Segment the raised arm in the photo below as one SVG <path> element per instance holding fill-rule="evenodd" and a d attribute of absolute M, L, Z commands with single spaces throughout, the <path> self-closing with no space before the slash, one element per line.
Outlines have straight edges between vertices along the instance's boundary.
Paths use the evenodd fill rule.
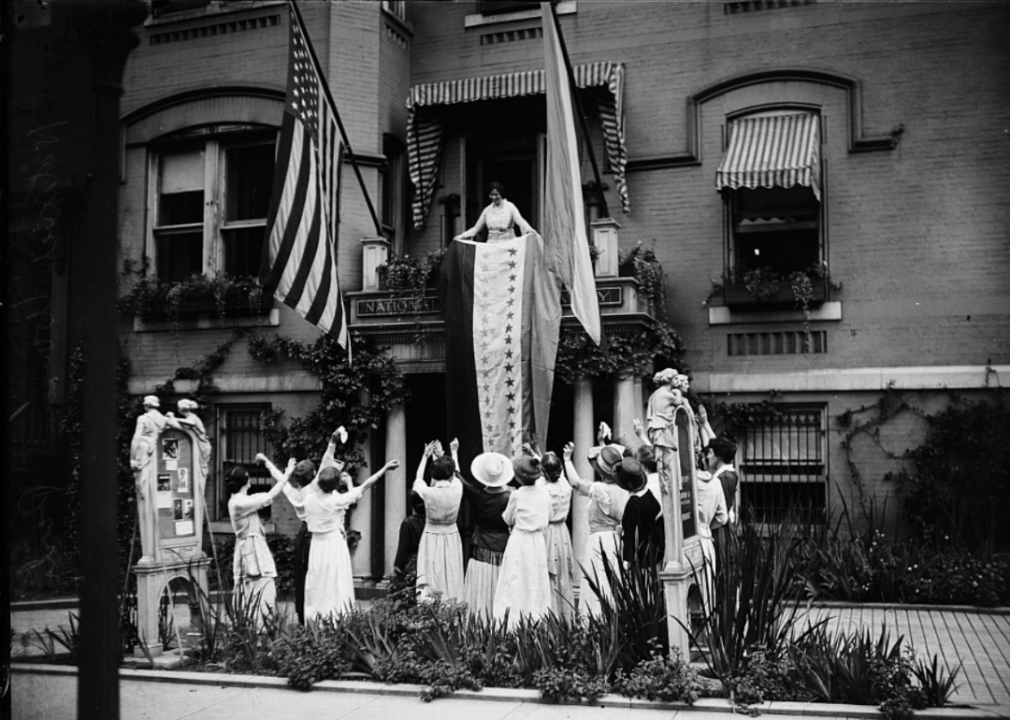
<path fill-rule="evenodd" d="M 279 495 L 287 484 L 290 476 L 295 466 L 296 462 L 294 458 L 290 458 L 287 467 L 286 472 L 278 478 L 274 477 L 277 481 L 266 494 L 271 501 L 278 495 Z"/>
<path fill-rule="evenodd" d="M 699 404 L 698 415 L 698 422 L 700 439 L 703 447 L 707 446 L 709 442 L 715 438 L 715 433 L 709 421 L 707 411 L 704 405 Z"/>
<path fill-rule="evenodd" d="M 637 438 L 646 446 L 651 447 L 652 445 L 647 432 L 641 419 L 639 418 L 634 418 L 633 421 L 634 431 Z"/>
<path fill-rule="evenodd" d="M 591 483 L 581 479 L 572 461 L 572 457 L 574 450 L 574 442 L 568 442 L 563 449 L 563 458 L 566 478 L 573 489 L 583 495 L 588 496 Z"/>
<path fill-rule="evenodd" d="M 319 471 L 329 466 L 336 466 L 338 470 L 342 470 L 344 464 L 335 460 L 335 452 L 338 441 L 342 444 L 347 442 L 348 435 L 346 430 L 342 425 L 332 433 L 326 450 L 320 462 Z"/>
<path fill-rule="evenodd" d="M 369 477 L 360 485 L 356 489 L 360 490 L 362 493 L 366 491 L 380 479 L 389 471 L 399 467 L 399 461 L 395 459 L 389 461 L 377 472 Z"/>
<path fill-rule="evenodd" d="M 257 462 L 264 464 L 276 482 L 287 482 L 291 475 L 295 466 L 296 462 L 294 458 L 289 459 L 288 465 L 286 471 L 282 472 L 275 464 L 262 453 L 257 453 L 255 458 Z"/>

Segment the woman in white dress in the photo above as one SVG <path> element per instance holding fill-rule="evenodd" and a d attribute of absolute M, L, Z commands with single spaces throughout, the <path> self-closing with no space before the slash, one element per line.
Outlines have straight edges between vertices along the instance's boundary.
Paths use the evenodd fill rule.
<path fill-rule="evenodd" d="M 587 512 L 590 533 L 583 557 L 582 564 L 585 574 L 582 582 L 580 603 L 586 615 L 601 615 L 600 595 L 610 598 L 612 593 L 604 566 L 608 563 L 612 571 L 617 572 L 621 564 L 619 534 L 624 510 L 630 496 L 628 492 L 616 484 L 616 468 L 621 464 L 623 457 L 623 447 L 614 444 L 592 449 L 589 460 L 603 480 L 599 482 L 581 479 L 571 459 L 575 445 L 569 442 L 563 450 L 566 476 L 573 489 L 580 494 L 589 498 Z M 595 582 L 599 590 L 600 596 L 589 586 L 590 578 Z"/>
<path fill-rule="evenodd" d="M 571 508 L 572 486 L 567 482 L 559 482 L 563 469 L 562 461 L 554 452 L 546 452 L 540 461 L 547 481 L 545 487 L 551 498 L 551 511 L 550 520 L 546 533 L 548 564 L 551 586 L 551 609 L 558 617 L 570 617 L 574 614 L 575 604 L 573 583 L 574 569 L 574 558 L 570 533 L 566 523 Z"/>
<path fill-rule="evenodd" d="M 511 494 L 503 518 L 513 528 L 504 553 L 493 604 L 493 617 L 498 621 L 508 616 L 508 628 L 514 628 L 522 616 L 535 621 L 549 612 L 551 604 L 551 587 L 548 569 L 545 531 L 549 523 L 551 512 L 551 498 L 543 484 L 540 462 L 536 457 L 522 456 L 513 461 L 515 476 L 523 485 Z"/>
<path fill-rule="evenodd" d="M 424 481 L 424 472 L 429 458 L 439 452 L 440 444 L 436 441 L 426 446 L 412 489 L 424 500 L 426 511 L 426 524 L 418 550 L 417 571 L 417 587 L 419 591 L 419 600 L 429 600 L 436 593 L 440 594 L 443 600 L 462 600 L 464 596 L 464 578 L 462 544 L 456 521 L 463 494 L 463 485 L 455 473 L 455 462 L 449 457 L 442 455 L 432 460 L 431 487 Z"/>
<path fill-rule="evenodd" d="M 312 533 L 305 587 L 305 620 L 342 614 L 353 609 L 354 603 L 353 576 L 350 555 L 345 536 L 344 520 L 347 508 L 357 502 L 365 492 L 389 471 L 399 466 L 399 461 L 392 460 L 358 486 L 349 488 L 346 492 L 334 492 L 342 481 L 341 473 L 334 465 L 323 468 L 313 482 L 318 491 L 305 493 L 304 503 L 308 529 Z"/>
<path fill-rule="evenodd" d="M 496 181 L 489 184 L 488 193 L 491 203 L 483 211 L 474 226 L 454 238 L 454 240 L 466 240 L 471 239 L 482 229 L 486 229 L 488 234 L 487 242 L 491 243 L 507 241 L 516 238 L 514 228 L 518 226 L 522 234 L 530 233 L 535 231 L 519 212 L 515 205 L 504 198 L 504 188 L 502 184 Z"/>

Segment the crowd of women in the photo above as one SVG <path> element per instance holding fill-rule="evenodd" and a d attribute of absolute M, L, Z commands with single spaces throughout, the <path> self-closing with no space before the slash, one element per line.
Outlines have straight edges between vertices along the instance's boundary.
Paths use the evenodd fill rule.
<path fill-rule="evenodd" d="M 393 572 L 403 578 L 416 557 L 416 592 L 420 602 L 436 598 L 465 602 L 469 612 L 517 623 L 522 616 L 534 620 L 549 613 L 571 617 L 576 613 L 575 583 L 577 562 L 584 572 L 578 608 L 585 615 L 601 612 L 601 603 L 613 593 L 609 579 L 623 567 L 663 563 L 665 538 L 661 496 L 668 490 L 661 465 L 665 453 L 676 446 L 673 424 L 677 406 L 686 407 L 697 429 L 699 470 L 697 478 L 698 530 L 706 566 L 711 572 L 725 542 L 719 539 L 734 517 L 737 476 L 732 464 L 736 449 L 732 442 L 714 435 L 702 406 L 696 416 L 685 398 L 688 379 L 670 368 L 657 374 L 645 424 L 635 419 L 633 431 L 639 442 L 634 449 L 614 442 L 609 428 L 601 422 L 596 445 L 586 451 L 596 479 L 582 479 L 573 462 L 576 447 L 569 441 L 560 456 L 526 445 L 515 459 L 490 451 L 476 456 L 466 472 L 459 465 L 457 440 L 450 442 L 448 455 L 438 439 L 425 445 L 412 488 L 409 516 L 403 520 Z M 311 460 L 291 461 L 283 472 L 265 457 L 259 456 L 277 482 L 269 492 L 249 496 L 246 471 L 237 468 L 229 478 L 229 511 L 236 534 L 234 567 L 236 587 L 258 597 L 264 610 L 274 605 L 276 569 L 256 513 L 283 491 L 303 524 L 295 542 L 296 611 L 300 622 L 345 613 L 354 607 L 354 587 L 344 519 L 347 509 L 399 462 L 394 459 L 357 487 L 334 456 L 338 442 L 347 442 L 341 427 L 333 435 L 317 470 Z M 576 557 L 567 525 L 573 492 L 587 498 L 588 540 Z M 468 502 L 473 526 L 466 559 L 457 521 L 463 501 Z"/>

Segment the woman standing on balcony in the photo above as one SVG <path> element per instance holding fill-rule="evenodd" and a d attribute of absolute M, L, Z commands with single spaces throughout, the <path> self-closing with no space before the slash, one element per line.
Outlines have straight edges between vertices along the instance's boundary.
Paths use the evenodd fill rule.
<path fill-rule="evenodd" d="M 522 234 L 536 232 L 522 216 L 514 205 L 504 198 L 504 188 L 502 184 L 496 181 L 489 184 L 488 193 L 491 203 L 483 211 L 474 226 L 454 238 L 454 240 L 464 240 L 471 239 L 482 229 L 486 229 L 488 234 L 487 243 L 494 243 L 507 241 L 516 238 L 514 227 L 518 226 Z"/>

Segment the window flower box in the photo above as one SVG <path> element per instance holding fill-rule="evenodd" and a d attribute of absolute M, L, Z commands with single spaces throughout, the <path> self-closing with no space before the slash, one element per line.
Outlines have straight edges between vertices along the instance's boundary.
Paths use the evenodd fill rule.
<path fill-rule="evenodd" d="M 803 303 L 796 296 L 789 282 L 783 280 L 777 289 L 769 288 L 760 293 L 753 293 L 745 283 L 728 283 L 723 288 L 723 302 L 726 307 L 739 308 L 786 309 L 800 307 Z M 829 291 L 828 282 L 822 278 L 811 278 L 812 293 L 808 303 L 808 307 L 818 307 L 829 299 Z"/>

